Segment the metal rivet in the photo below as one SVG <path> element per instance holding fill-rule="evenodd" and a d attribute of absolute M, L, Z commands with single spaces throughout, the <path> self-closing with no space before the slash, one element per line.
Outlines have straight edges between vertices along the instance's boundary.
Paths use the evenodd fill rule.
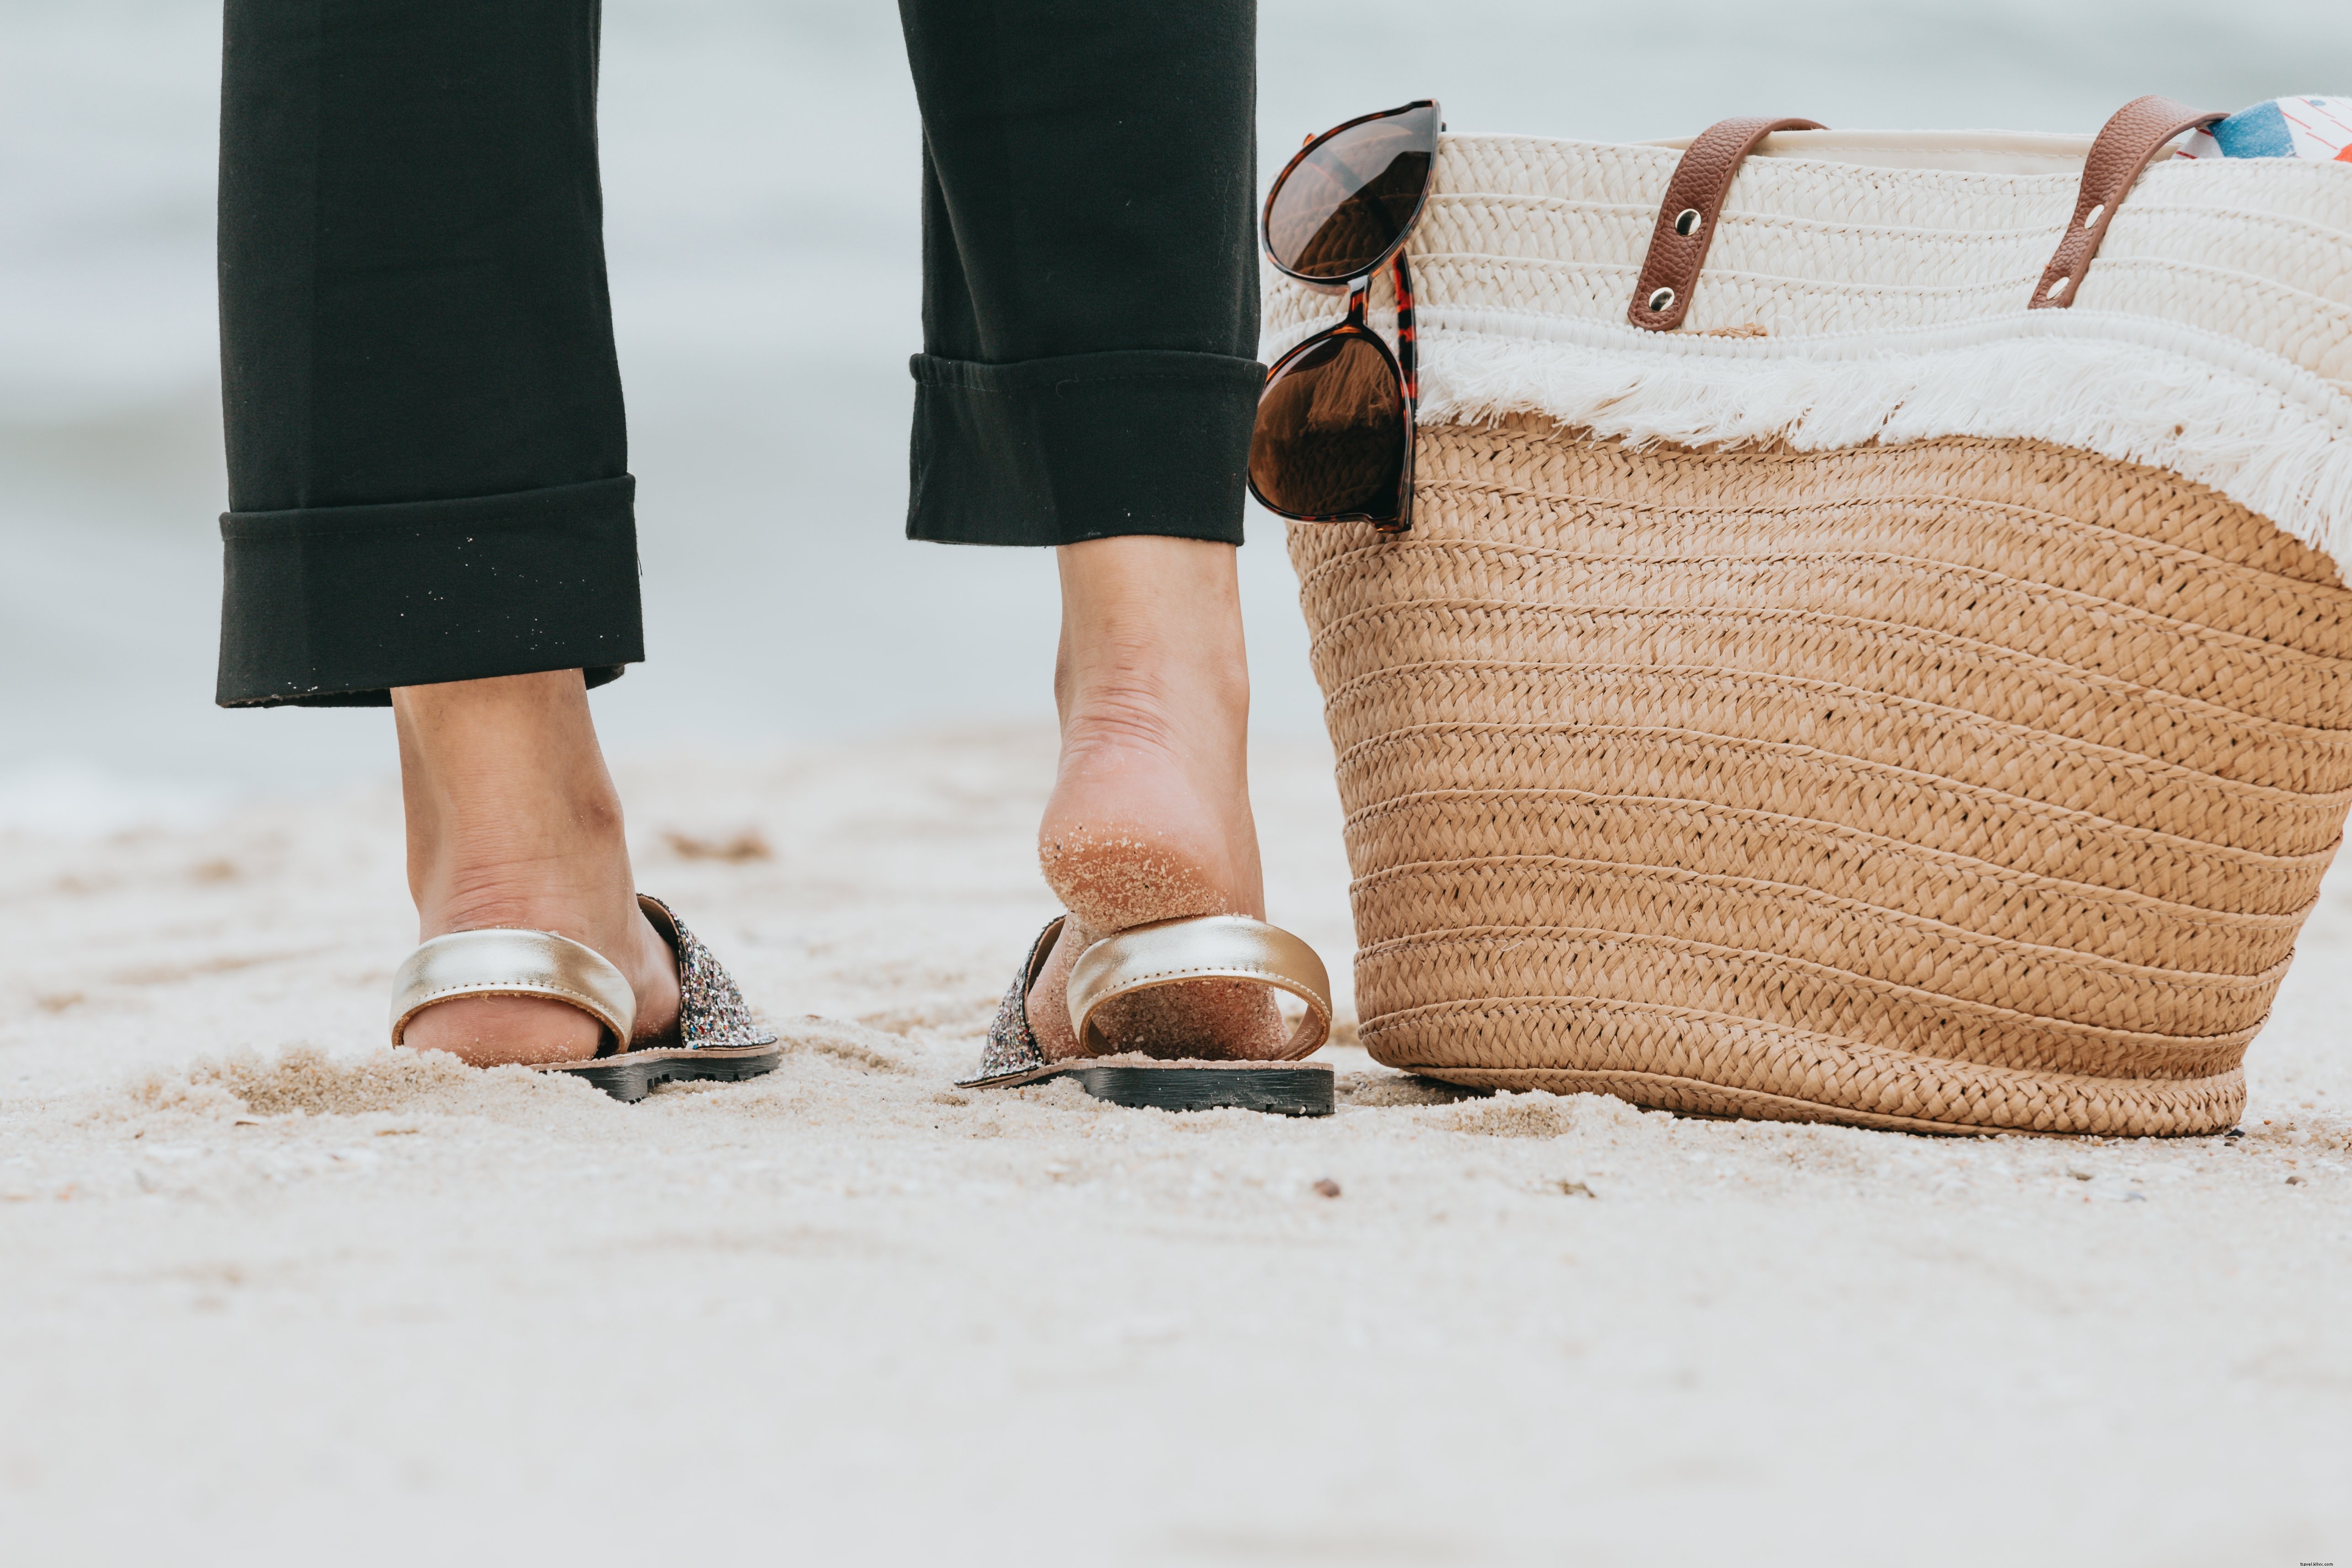
<path fill-rule="evenodd" d="M 1674 225 L 1675 231 L 1678 235 L 1688 236 L 1696 233 L 1702 223 L 1702 215 L 1697 210 L 1686 208 L 1676 215 Z"/>
<path fill-rule="evenodd" d="M 1651 311 L 1662 313 L 1671 308 L 1676 298 L 1675 291 L 1670 287 L 1662 287 L 1654 290 L 1647 298 L 1647 307 Z"/>
<path fill-rule="evenodd" d="M 2053 283 L 2047 291 L 2045 298 L 2053 300 L 2059 298 L 2066 292 L 2071 279 L 2063 276 Z"/>
<path fill-rule="evenodd" d="M 2094 227 L 2105 211 L 2103 204 L 2095 204 L 2083 217 L 2083 226 L 2086 229 Z"/>

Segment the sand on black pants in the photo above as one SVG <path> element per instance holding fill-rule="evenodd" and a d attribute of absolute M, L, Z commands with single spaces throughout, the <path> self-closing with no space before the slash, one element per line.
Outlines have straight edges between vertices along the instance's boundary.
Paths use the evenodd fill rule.
<path fill-rule="evenodd" d="M 385 704 L 390 687 L 577 667 L 597 685 L 643 658 L 633 494 L 603 251 L 595 120 L 597 0 L 228 0 L 224 54 L 219 262 L 229 495 L 218 699 L 225 706 Z M 901 0 L 924 126 L 924 351 L 917 357 L 909 537 L 954 542 L 1045 545 L 1136 532 L 1240 541 L 1246 448 L 1256 391 L 1253 0 L 1155 0 L 1110 5 L 1049 0 Z"/>

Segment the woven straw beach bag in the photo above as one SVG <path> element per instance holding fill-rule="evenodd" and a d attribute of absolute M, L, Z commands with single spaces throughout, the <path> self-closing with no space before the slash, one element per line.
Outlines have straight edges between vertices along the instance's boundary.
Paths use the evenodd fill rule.
<path fill-rule="evenodd" d="M 1414 527 L 1395 536 L 1357 523 L 1289 525 L 1348 821 L 1362 1042 L 1382 1062 L 1465 1085 L 1603 1092 L 1675 1111 L 1916 1128 L 2182 1135 L 2226 1130 L 2243 1106 L 2242 1069 L 2352 805 L 2352 164 L 2160 157 L 2188 110 L 2142 99 L 2097 137 L 1783 131 L 1731 121 L 1684 146 L 1451 135 L 1412 243 L 1423 359 Z M 1268 278 L 1267 357 L 1334 319 L 1331 297 Z"/>

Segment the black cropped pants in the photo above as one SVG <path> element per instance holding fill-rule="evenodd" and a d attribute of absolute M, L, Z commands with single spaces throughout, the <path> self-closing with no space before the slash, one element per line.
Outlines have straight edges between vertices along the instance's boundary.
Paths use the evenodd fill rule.
<path fill-rule="evenodd" d="M 604 262 L 595 115 L 599 0 L 226 0 L 218 262 L 229 494 L 218 701 L 225 705 L 384 704 L 391 687 L 578 667 L 596 685 L 643 656 L 633 495 Z M 1132 533 L 1239 541 L 1248 436 L 1258 384 L 1254 222 L 1254 0 L 900 0 L 924 128 L 924 351 L 916 357 L 908 536 L 959 543 L 1048 545 Z"/>

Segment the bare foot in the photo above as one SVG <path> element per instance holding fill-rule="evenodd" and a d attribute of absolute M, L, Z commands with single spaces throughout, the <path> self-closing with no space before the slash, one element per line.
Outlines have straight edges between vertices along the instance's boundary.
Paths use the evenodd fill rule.
<path fill-rule="evenodd" d="M 551 931 L 580 942 L 611 960 L 629 980 L 638 1001 L 634 1044 L 657 1041 L 675 1032 L 680 998 L 674 954 L 636 906 L 619 800 L 593 730 L 582 674 L 576 670 L 394 689 L 393 698 L 401 754 L 410 884 L 420 915 L 420 940 L 464 930 L 514 927 Z M 605 1031 L 590 1015 L 551 998 L 458 998 L 426 1009 L 407 1024 L 403 1043 L 416 1049 L 446 1051 L 477 1066 L 583 1060 L 594 1056 Z"/>
<path fill-rule="evenodd" d="M 1082 1054 L 1066 1013 L 1066 979 L 1078 952 L 1104 935 L 1149 921 L 1221 913 L 1265 918 L 1263 880 L 1246 782 L 1248 689 L 1234 546 L 1139 535 L 1059 548 L 1064 614 L 1055 681 L 1062 738 L 1056 784 L 1039 831 L 1041 869 L 1070 917 L 1028 1000 L 1030 1028 L 1050 1061 Z M 1200 982 L 1114 1001 L 1096 1015 L 1111 1049 L 1167 1056 L 1278 1056 L 1286 1037 L 1269 992 L 1246 983 Z"/>

